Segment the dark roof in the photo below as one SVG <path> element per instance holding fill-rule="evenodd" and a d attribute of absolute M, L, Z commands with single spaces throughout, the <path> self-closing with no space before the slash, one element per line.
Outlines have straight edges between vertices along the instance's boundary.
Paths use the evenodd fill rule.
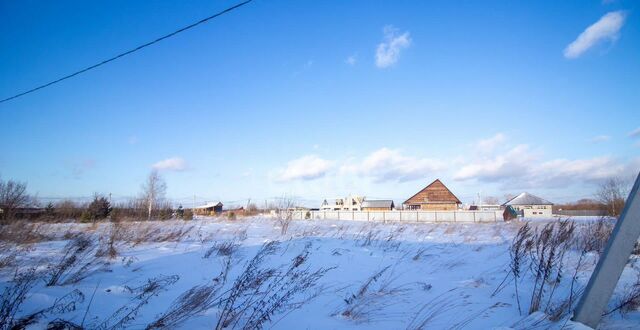
<path fill-rule="evenodd" d="M 365 200 L 362 204 L 362 208 L 391 208 L 395 205 L 394 204 L 393 200 Z"/>
<path fill-rule="evenodd" d="M 553 205 L 553 203 L 541 198 L 526 192 L 524 192 L 502 204 L 503 206 L 514 205 Z"/>

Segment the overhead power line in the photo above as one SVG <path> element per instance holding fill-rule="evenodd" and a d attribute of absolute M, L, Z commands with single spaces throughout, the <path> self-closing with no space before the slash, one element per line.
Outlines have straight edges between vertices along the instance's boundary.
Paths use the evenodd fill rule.
<path fill-rule="evenodd" d="M 106 64 L 120 58 L 152 45 L 165 39 L 169 38 L 187 30 L 209 21 L 217 17 L 232 11 L 251 2 L 252 0 L 247 0 L 223 10 L 210 16 L 165 35 L 154 40 L 141 45 L 137 47 L 95 64 L 47 83 L 23 92 L 7 98 L 0 100 L 0 104 L 25 95 L 39 90 L 52 85 L 73 77 Z"/>

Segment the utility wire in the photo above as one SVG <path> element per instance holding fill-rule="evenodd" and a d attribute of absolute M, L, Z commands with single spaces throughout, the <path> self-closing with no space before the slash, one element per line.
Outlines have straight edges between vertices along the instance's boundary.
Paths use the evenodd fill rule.
<path fill-rule="evenodd" d="M 254 0 L 247 0 L 242 2 L 194 23 L 186 26 L 175 31 L 139 46 L 135 48 L 98 63 L 50 82 L 10 97 L 0 100 L 0 104 L 8 101 L 25 95 L 55 84 L 103 65 L 130 54 L 168 38 L 204 23 L 215 18 L 247 4 Z"/>

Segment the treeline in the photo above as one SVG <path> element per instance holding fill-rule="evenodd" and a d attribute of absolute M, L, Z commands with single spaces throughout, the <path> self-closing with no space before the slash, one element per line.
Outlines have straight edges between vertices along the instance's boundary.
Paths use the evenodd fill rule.
<path fill-rule="evenodd" d="M 64 200 L 56 203 L 50 202 L 43 208 L 36 198 L 27 194 L 27 183 L 10 180 L 5 181 L 0 178 L 0 222 L 5 223 L 17 220 L 29 220 L 59 222 L 66 221 L 94 222 L 108 219 L 112 221 L 131 220 L 165 220 L 174 218 L 188 220 L 193 219 L 193 214 L 191 210 L 185 210 L 181 205 L 176 208 L 165 198 L 166 190 L 166 183 L 157 171 L 152 171 L 142 185 L 139 197 L 125 202 L 114 204 L 104 195 L 95 193 L 92 201 L 83 203 L 70 200 Z"/>

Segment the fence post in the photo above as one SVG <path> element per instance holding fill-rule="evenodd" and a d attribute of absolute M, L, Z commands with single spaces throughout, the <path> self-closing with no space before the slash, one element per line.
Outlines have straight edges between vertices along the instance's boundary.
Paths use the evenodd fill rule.
<path fill-rule="evenodd" d="M 473 211 L 473 221 L 475 224 L 476 220 L 476 213 L 477 212 Z"/>

